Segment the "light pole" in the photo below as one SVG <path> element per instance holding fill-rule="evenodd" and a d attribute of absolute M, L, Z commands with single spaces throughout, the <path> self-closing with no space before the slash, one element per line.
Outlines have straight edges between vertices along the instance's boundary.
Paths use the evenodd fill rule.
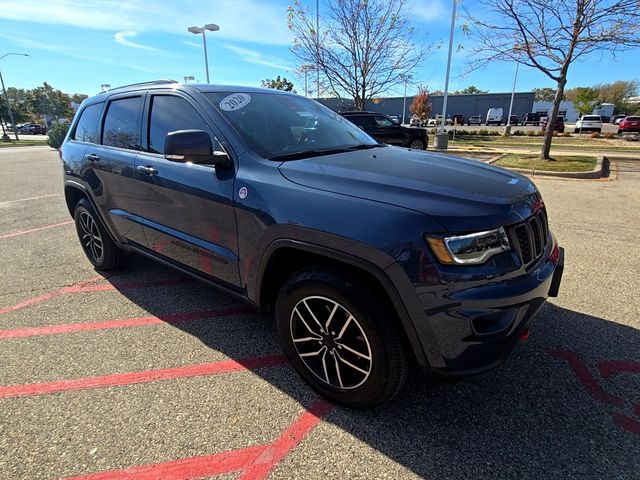
<path fill-rule="evenodd" d="M 188 28 L 188 32 L 195 34 L 202 34 L 203 40 L 204 51 L 205 67 L 206 72 L 207 84 L 211 83 L 210 82 L 208 60 L 207 48 L 206 37 L 206 30 L 212 31 L 217 31 L 221 28 L 217 24 L 212 23 L 202 26 L 204 27 L 193 26 Z"/>
<path fill-rule="evenodd" d="M 304 64 L 298 70 L 299 74 L 305 75 L 304 76 L 304 87 L 305 97 L 308 97 L 309 92 L 308 87 L 308 73 L 313 71 L 315 67 L 313 64 Z"/>
<path fill-rule="evenodd" d="M 455 19 L 457 3 L 457 0 L 452 0 L 452 13 L 450 31 L 449 45 L 445 84 L 441 124 L 438 133 L 441 134 L 443 133 L 446 120 L 446 111 L 448 96 L 448 91 L 450 71 L 453 43 L 455 24 Z"/>
<path fill-rule="evenodd" d="M 7 106 L 7 108 L 14 133 L 16 141 L 20 140 L 19 139 L 15 123 L 10 105 L 9 99 L 6 91 L 3 79 L 1 72 L 0 73 L 0 81 Z M 11 55 L 22 56 L 30 56 L 27 54 L 10 52 L 0 56 L 0 60 L 6 57 Z M 8 141 L 8 136 L 3 131 L 3 138 L 2 136 L 3 141 Z"/>
<path fill-rule="evenodd" d="M 405 124 L 406 101 L 407 95 L 407 84 L 409 80 L 411 77 L 411 75 L 402 75 L 401 77 L 404 81 L 404 92 L 403 105 L 402 120 L 402 124 Z"/>
<path fill-rule="evenodd" d="M 319 0 L 316 0 L 316 61 L 316 84 L 317 90 L 316 95 L 318 100 L 320 97 L 320 46 L 319 17 Z"/>
<path fill-rule="evenodd" d="M 509 114 L 505 130 L 505 135 L 509 135 L 510 134 L 510 130 L 511 124 L 510 125 L 513 104 L 517 79 L 518 76 L 519 62 L 516 62 L 516 68 L 513 85 L 511 97 L 510 101 Z"/>

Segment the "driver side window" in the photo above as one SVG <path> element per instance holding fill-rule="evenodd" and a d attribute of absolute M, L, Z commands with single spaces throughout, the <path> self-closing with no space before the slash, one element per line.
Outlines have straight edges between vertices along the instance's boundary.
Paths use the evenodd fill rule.
<path fill-rule="evenodd" d="M 204 120 L 193 107 L 184 99 L 178 96 L 166 95 L 156 95 L 152 97 L 148 129 L 148 146 L 147 151 L 151 153 L 163 154 L 166 135 L 170 132 L 178 130 L 187 130 L 194 129 L 209 132 L 208 126 Z M 220 150 L 221 148 L 215 141 L 213 149 Z"/>
<path fill-rule="evenodd" d="M 385 117 L 375 117 L 375 120 L 378 127 L 389 128 L 387 127 L 391 127 L 395 124 Z"/>

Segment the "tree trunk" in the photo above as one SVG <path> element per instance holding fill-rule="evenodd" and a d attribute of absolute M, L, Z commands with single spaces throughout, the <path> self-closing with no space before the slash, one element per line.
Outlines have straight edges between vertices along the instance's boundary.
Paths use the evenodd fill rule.
<path fill-rule="evenodd" d="M 556 119 L 562 99 L 564 95 L 564 90 L 566 83 L 566 72 L 565 71 L 558 82 L 551 112 L 548 117 L 547 124 L 544 137 L 544 141 L 540 157 L 541 160 L 550 160 L 550 152 L 552 140 L 555 128 Z"/>

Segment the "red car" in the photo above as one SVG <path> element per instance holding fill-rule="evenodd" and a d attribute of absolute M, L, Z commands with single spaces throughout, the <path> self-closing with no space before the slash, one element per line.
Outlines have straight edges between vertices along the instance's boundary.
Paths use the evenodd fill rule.
<path fill-rule="evenodd" d="M 619 133 L 636 132 L 640 132 L 640 116 L 626 116 L 621 122 L 620 120 L 618 132 Z"/>
<path fill-rule="evenodd" d="M 565 129 L 564 117 L 558 116 L 556 119 L 554 131 L 561 133 L 564 133 Z M 541 126 L 542 130 L 545 130 L 547 125 L 548 117 L 546 117 L 541 121 Z"/>

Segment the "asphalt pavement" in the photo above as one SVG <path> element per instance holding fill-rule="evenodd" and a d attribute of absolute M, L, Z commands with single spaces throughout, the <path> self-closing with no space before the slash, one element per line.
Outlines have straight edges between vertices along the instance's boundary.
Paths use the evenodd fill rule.
<path fill-rule="evenodd" d="M 640 477 L 640 266 L 640 161 L 615 160 L 610 178 L 603 180 L 536 179 L 549 211 L 550 226 L 566 251 L 564 278 L 559 297 L 549 301 L 535 320 L 529 341 L 520 344 L 506 364 L 490 372 L 456 382 L 430 383 L 414 375 L 395 401 L 374 411 L 355 411 L 329 405 L 304 384 L 283 359 L 273 324 L 239 302 L 139 256 L 122 273 L 105 275 L 95 271 L 82 252 L 64 202 L 60 161 L 56 152 L 42 147 L 0 149 L 0 458 L 0 479 L 90 478 L 315 478 L 552 479 L 589 478 L 636 479 Z"/>

